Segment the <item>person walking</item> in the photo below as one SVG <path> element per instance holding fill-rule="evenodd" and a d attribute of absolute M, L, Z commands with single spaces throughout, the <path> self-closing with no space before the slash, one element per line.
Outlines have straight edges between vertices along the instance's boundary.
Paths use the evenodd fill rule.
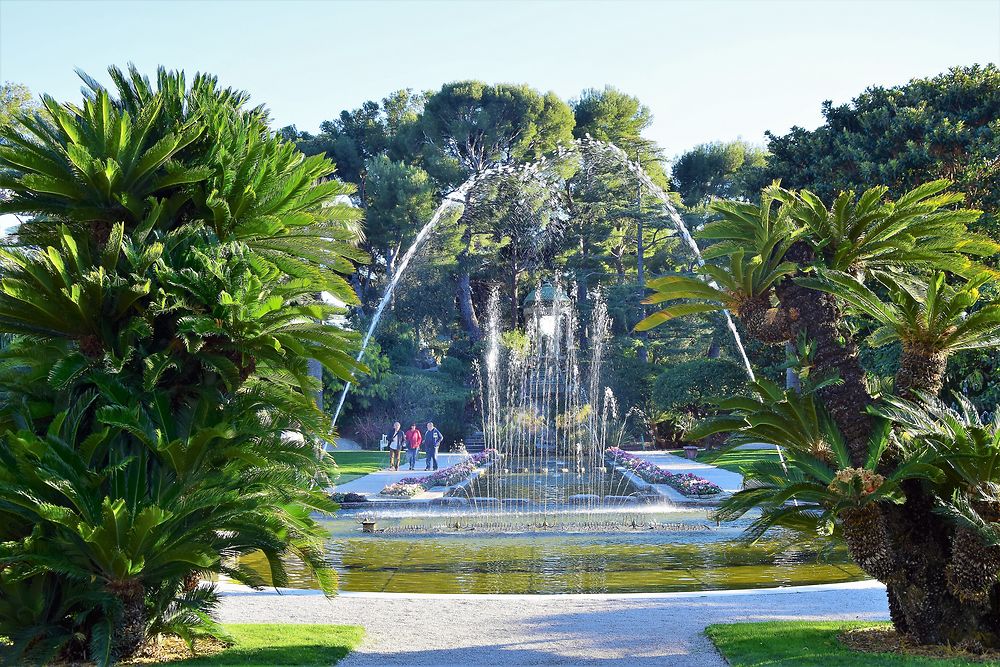
<path fill-rule="evenodd" d="M 438 469 L 437 454 L 438 449 L 443 439 L 441 432 L 435 428 L 433 422 L 428 422 L 426 431 L 423 438 L 425 452 L 426 464 L 425 470 Z"/>
<path fill-rule="evenodd" d="M 421 433 L 414 422 L 404 436 L 409 446 L 408 455 L 409 470 L 414 470 L 416 464 L 418 451 L 420 450 L 421 444 L 423 439 Z"/>
<path fill-rule="evenodd" d="M 405 442 L 404 432 L 401 427 L 401 423 L 397 421 L 394 424 L 394 430 L 389 440 L 390 460 L 389 469 L 398 471 L 401 457 Z"/>

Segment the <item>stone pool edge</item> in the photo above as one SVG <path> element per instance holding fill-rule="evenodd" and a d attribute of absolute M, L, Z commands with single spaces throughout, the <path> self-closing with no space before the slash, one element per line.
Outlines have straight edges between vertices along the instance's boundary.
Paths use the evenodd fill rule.
<path fill-rule="evenodd" d="M 547 594 L 453 593 L 399 593 L 368 591 L 340 591 L 335 597 L 381 598 L 386 599 L 445 599 L 450 600 L 473 599 L 491 599 L 510 600 L 523 598 L 538 599 L 548 598 L 592 600 L 639 599 L 660 599 L 768 595 L 885 589 L 884 584 L 875 580 L 867 579 L 852 582 L 761 588 L 635 593 L 565 593 Z M 231 583 L 217 583 L 216 590 L 225 596 L 325 596 L 322 591 L 315 589 L 270 588 L 258 591 L 243 585 Z"/>

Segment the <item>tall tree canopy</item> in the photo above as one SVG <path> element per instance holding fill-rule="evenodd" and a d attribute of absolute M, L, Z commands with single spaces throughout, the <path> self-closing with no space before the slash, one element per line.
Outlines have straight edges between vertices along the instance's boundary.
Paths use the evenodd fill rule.
<path fill-rule="evenodd" d="M 684 153 L 672 166 L 672 185 L 681 196 L 683 203 L 690 207 L 697 207 L 717 198 L 751 199 L 759 195 L 759 177 L 756 173 L 766 165 L 766 154 L 764 150 L 739 140 L 730 142 L 717 142 L 702 144 Z"/>
<path fill-rule="evenodd" d="M 613 144 L 623 149 L 631 159 L 639 161 L 658 184 L 665 187 L 667 180 L 661 164 L 661 151 L 654 141 L 641 135 L 653 122 L 652 112 L 635 97 L 622 92 L 611 86 L 607 86 L 603 89 L 586 89 L 579 98 L 571 102 L 575 119 L 574 137 L 579 138 L 589 136 L 595 139 Z"/>
<path fill-rule="evenodd" d="M 34 107 L 30 90 L 26 85 L 7 81 L 0 85 L 0 126 L 9 125 L 16 119 L 19 114 L 29 111 Z"/>
<path fill-rule="evenodd" d="M 495 166 L 536 158 L 555 149 L 557 145 L 571 141 L 574 119 L 570 107 L 552 92 L 542 94 L 526 85 L 504 84 L 491 85 L 478 81 L 464 81 L 444 85 L 438 92 L 433 93 L 425 106 L 419 127 L 422 139 L 426 144 L 457 161 L 467 174 L 477 173 Z"/>
<path fill-rule="evenodd" d="M 322 122 L 318 136 L 299 131 L 292 125 L 280 131 L 286 138 L 296 140 L 300 150 L 309 155 L 324 154 L 336 163 L 339 177 L 359 186 L 359 201 L 363 208 L 367 205 L 366 190 L 366 177 L 369 161 L 379 156 L 386 155 L 398 160 L 402 157 L 401 145 L 418 117 L 425 99 L 424 95 L 415 93 L 409 89 L 399 89 L 379 101 L 367 101 L 354 111 L 343 110 L 336 119 Z"/>
<path fill-rule="evenodd" d="M 870 88 L 849 103 L 837 106 L 828 101 L 823 104 L 825 123 L 812 132 L 797 126 L 783 136 L 768 133 L 770 158 L 761 186 L 777 177 L 788 187 L 808 188 L 824 198 L 834 198 L 841 190 L 861 191 L 876 184 L 888 185 L 891 194 L 898 195 L 925 181 L 937 178 L 949 178 L 966 197 L 966 204 L 995 215 L 1000 205 L 1000 68 L 991 64 L 954 68 L 935 77 L 914 79 L 902 86 Z"/>

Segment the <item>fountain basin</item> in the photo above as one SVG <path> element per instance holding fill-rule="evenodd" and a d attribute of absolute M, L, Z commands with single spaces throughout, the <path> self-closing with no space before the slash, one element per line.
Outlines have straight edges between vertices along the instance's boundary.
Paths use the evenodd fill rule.
<path fill-rule="evenodd" d="M 680 510 L 637 505 L 628 509 L 606 508 L 618 520 L 634 517 L 636 528 L 573 530 L 558 527 L 517 529 L 513 518 L 493 530 L 453 528 L 448 525 L 469 511 L 441 507 L 437 512 L 415 512 L 404 508 L 378 513 L 379 533 L 364 535 L 349 511 L 326 523 L 332 534 L 327 553 L 339 575 L 341 590 L 405 593 L 500 593 L 523 594 L 596 593 L 639 593 L 739 589 L 847 582 L 866 578 L 849 560 L 846 550 L 836 549 L 820 561 L 818 548 L 800 547 L 789 549 L 776 541 L 747 546 L 737 539 L 748 520 L 718 527 L 703 509 Z M 316 588 L 316 584 L 300 565 L 291 564 L 291 587 Z M 268 572 L 265 560 L 249 558 L 244 561 L 260 571 Z"/>

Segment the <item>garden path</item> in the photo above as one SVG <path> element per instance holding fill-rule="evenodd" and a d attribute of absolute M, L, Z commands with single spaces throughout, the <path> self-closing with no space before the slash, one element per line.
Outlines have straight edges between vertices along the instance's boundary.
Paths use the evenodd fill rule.
<path fill-rule="evenodd" d="M 714 483 L 728 493 L 734 493 L 742 488 L 743 478 L 740 474 L 711 465 L 691 460 L 665 452 L 653 452 L 631 451 L 629 453 L 642 458 L 657 466 L 675 474 L 692 473 Z"/>
<path fill-rule="evenodd" d="M 357 493 L 369 496 L 370 500 L 378 501 L 377 494 L 386 486 L 407 477 L 422 476 L 429 473 L 425 472 L 423 459 L 418 460 L 416 468 L 412 471 L 408 470 L 404 459 L 404 463 L 399 471 L 380 470 L 336 487 L 336 492 L 347 493 Z M 464 455 L 445 453 L 438 453 L 438 460 L 439 468 L 443 468 L 457 463 L 464 459 Z M 425 493 L 417 498 L 422 500 Z M 439 497 L 444 492 L 435 494 Z"/>
<path fill-rule="evenodd" d="M 775 620 L 871 620 L 888 618 L 885 590 L 879 583 L 870 582 L 779 589 L 636 595 L 428 595 L 345 593 L 330 600 L 315 592 L 298 591 L 253 593 L 242 587 L 226 586 L 221 606 L 222 622 L 257 622 L 362 624 L 367 636 L 357 651 L 340 663 L 341 667 L 509 665 L 561 665 L 721 667 L 726 664 L 702 632 L 711 623 Z"/>

